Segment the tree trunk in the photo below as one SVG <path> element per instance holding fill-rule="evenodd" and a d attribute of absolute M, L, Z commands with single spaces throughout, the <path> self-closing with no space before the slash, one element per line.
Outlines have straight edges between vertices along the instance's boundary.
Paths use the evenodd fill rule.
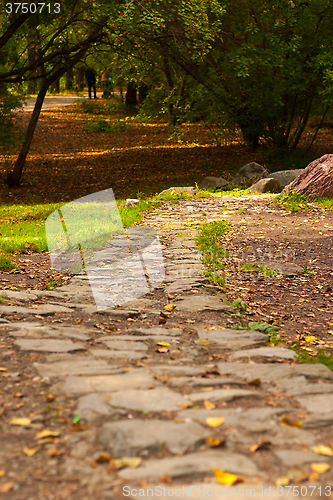
<path fill-rule="evenodd" d="M 135 82 L 132 81 L 128 82 L 128 83 L 125 101 L 126 105 L 127 106 L 131 107 L 133 106 L 137 106 L 138 102 L 137 101 L 137 86 Z"/>
<path fill-rule="evenodd" d="M 85 75 L 85 71 L 83 67 L 76 67 L 75 74 L 75 81 L 76 85 L 79 90 L 83 90 L 84 89 L 85 79 L 84 80 Z"/>
<path fill-rule="evenodd" d="M 46 93 L 49 85 L 45 82 L 41 88 L 39 92 L 31 118 L 28 127 L 24 141 L 19 155 L 15 164 L 14 168 L 8 175 L 5 182 L 10 188 L 15 187 L 19 187 L 22 173 L 23 169 L 26 159 L 33 137 L 36 126 L 40 113 Z"/>
<path fill-rule="evenodd" d="M 52 83 L 50 87 L 51 91 L 51 92 L 56 93 L 60 93 L 60 78 L 57 79 L 57 80 Z"/>
<path fill-rule="evenodd" d="M 65 86 L 67 90 L 69 90 L 73 88 L 74 75 L 73 68 L 72 68 L 66 72 L 66 82 Z"/>

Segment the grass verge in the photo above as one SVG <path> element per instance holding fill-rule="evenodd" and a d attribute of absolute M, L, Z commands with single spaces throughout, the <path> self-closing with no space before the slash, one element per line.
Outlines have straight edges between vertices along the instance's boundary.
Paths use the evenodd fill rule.
<path fill-rule="evenodd" d="M 314 208 L 321 208 L 325 210 L 329 209 L 333 209 L 333 198 L 320 197 L 316 197 L 314 200 L 310 200 L 307 196 L 302 195 L 293 191 L 288 194 L 281 194 L 275 197 L 271 203 L 283 205 L 287 211 L 291 212 L 308 211 L 312 210 Z"/>

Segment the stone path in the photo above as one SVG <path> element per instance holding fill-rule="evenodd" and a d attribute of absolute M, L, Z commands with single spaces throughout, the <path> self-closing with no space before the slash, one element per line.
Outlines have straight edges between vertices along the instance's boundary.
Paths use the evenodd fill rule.
<path fill-rule="evenodd" d="M 324 365 L 308 365 L 295 363 L 295 353 L 283 347 L 266 346 L 267 336 L 257 331 L 231 328 L 240 325 L 240 310 L 229 304 L 221 289 L 206 280 L 195 243 L 197 222 L 223 220 L 239 209 L 267 210 L 267 197 L 251 197 L 181 201 L 177 206 L 170 204 L 147 215 L 142 223 L 157 228 L 163 247 L 166 272 L 165 280 L 156 290 L 117 309 L 97 311 L 86 276 L 77 274 L 68 284 L 51 291 L 4 291 L 5 300 L 0 306 L 0 334 L 4 349 L 1 364 L 5 378 L 1 393 L 5 397 L 29 389 L 35 402 L 35 411 L 28 412 L 26 404 L 12 409 L 9 399 L 2 416 L 3 450 L 0 466 L 6 473 L 0 480 L 0 485 L 13 482 L 7 497 L 15 500 L 47 498 L 93 499 L 189 496 L 198 499 L 206 495 L 215 497 L 287 498 L 299 492 L 305 498 L 331 497 L 333 454 L 333 372 Z M 214 468 L 237 476 L 241 482 L 228 486 L 214 481 Z M 38 449 L 32 457 L 21 456 L 23 445 L 33 450 L 37 443 Z M 46 429 L 56 432 L 36 441 L 36 431 Z M 14 417 L 31 419 L 24 425 L 9 425 Z M 327 446 L 325 456 L 313 450 L 320 445 Z M 314 472 L 321 462 L 326 463 L 327 472 Z M 228 216 L 220 208 L 229 208 Z M 22 470 L 31 470 L 27 477 Z"/>

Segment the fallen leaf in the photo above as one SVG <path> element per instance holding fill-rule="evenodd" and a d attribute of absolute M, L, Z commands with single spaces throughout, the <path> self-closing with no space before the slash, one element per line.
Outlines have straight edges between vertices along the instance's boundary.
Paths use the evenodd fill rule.
<path fill-rule="evenodd" d="M 304 422 L 298 421 L 289 417 L 283 416 L 281 416 L 281 424 L 282 426 L 297 427 L 302 427 Z"/>
<path fill-rule="evenodd" d="M 59 449 L 53 448 L 48 448 L 47 450 L 47 454 L 51 457 L 57 456 L 62 454 L 63 453 L 58 450 Z"/>
<path fill-rule="evenodd" d="M 48 437 L 56 437 L 60 435 L 60 432 L 56 431 L 53 431 L 45 429 L 38 432 L 35 439 L 42 439 Z"/>
<path fill-rule="evenodd" d="M 329 447 L 324 445 L 320 445 L 316 447 L 312 447 L 311 450 L 318 454 L 329 456 L 333 456 L 333 452 L 332 448 Z"/>
<path fill-rule="evenodd" d="M 170 350 L 166 347 L 161 347 L 156 349 L 155 348 L 155 352 L 166 353 Z"/>
<path fill-rule="evenodd" d="M 118 459 L 114 459 L 110 461 L 110 465 L 115 469 L 117 470 L 125 467 L 136 468 L 141 464 L 142 460 L 142 458 L 136 457 L 123 457 Z"/>
<path fill-rule="evenodd" d="M 154 389 L 156 386 L 156 384 L 154 383 L 151 384 L 146 386 L 146 389 L 149 390 Z"/>
<path fill-rule="evenodd" d="M 35 318 L 40 319 L 44 319 L 44 317 L 40 315 L 37 314 L 36 316 L 35 314 Z"/>
<path fill-rule="evenodd" d="M 209 438 L 206 439 L 206 445 L 210 447 L 216 447 L 223 446 L 225 444 L 225 440 L 222 440 L 209 437 Z"/>
<path fill-rule="evenodd" d="M 278 478 L 277 478 L 275 482 L 276 485 L 279 486 L 284 486 L 289 485 L 290 479 L 286 476 L 282 476 Z"/>
<path fill-rule="evenodd" d="M 162 346 L 170 346 L 170 343 L 164 342 L 158 342 L 155 344 Z"/>
<path fill-rule="evenodd" d="M 265 440 L 267 441 L 263 441 L 260 443 L 255 444 L 250 447 L 250 451 L 253 453 L 260 449 L 267 449 L 271 443 L 269 440 Z"/>
<path fill-rule="evenodd" d="M 163 475 L 159 478 L 159 480 L 160 482 L 168 484 L 172 484 L 173 482 L 172 478 L 169 475 L 165 474 Z"/>
<path fill-rule="evenodd" d="M 331 468 L 331 465 L 325 462 L 318 462 L 316 463 L 311 463 L 311 467 L 313 471 L 318 473 L 321 474 L 325 473 L 327 471 Z"/>
<path fill-rule="evenodd" d="M 4 469 L 0 469 L 0 477 L 3 477 L 5 474 L 6 473 Z"/>
<path fill-rule="evenodd" d="M 214 390 L 214 388 L 210 386 L 209 387 L 205 387 L 204 390 L 206 391 L 210 391 Z"/>
<path fill-rule="evenodd" d="M 14 483 L 12 482 L 7 482 L 5 483 L 1 483 L 0 486 L 0 493 L 6 493 L 11 490 L 14 486 Z"/>
<path fill-rule="evenodd" d="M 216 405 L 214 403 L 207 400 L 204 400 L 203 403 L 206 410 L 212 410 L 216 408 Z"/>
<path fill-rule="evenodd" d="M 107 452 L 101 452 L 101 453 L 97 459 L 96 458 L 96 463 L 103 463 L 110 462 L 111 460 L 111 455 Z"/>
<path fill-rule="evenodd" d="M 24 394 L 20 392 L 15 392 L 17 393 L 14 393 L 13 397 L 18 398 L 24 397 Z"/>
<path fill-rule="evenodd" d="M 83 321 L 83 319 L 81 318 L 79 319 L 75 322 L 75 325 L 78 325 L 82 323 Z"/>
<path fill-rule="evenodd" d="M 317 340 L 317 338 L 313 336 L 309 336 L 305 338 L 306 342 L 311 343 L 309 342 L 313 342 Z"/>
<path fill-rule="evenodd" d="M 5 372 L 8 370 L 6 368 L 2 367 L 0 367 L 0 372 Z"/>
<path fill-rule="evenodd" d="M 53 393 L 48 393 L 47 396 L 47 401 L 53 401 L 55 399 L 55 395 L 51 394 Z"/>
<path fill-rule="evenodd" d="M 182 408 L 186 408 L 184 409 L 189 408 L 190 408 L 194 405 L 191 403 L 187 403 L 182 405 L 177 405 L 177 407 Z"/>
<path fill-rule="evenodd" d="M 25 426 L 30 425 L 31 421 L 29 418 L 15 418 L 17 419 L 13 419 L 10 421 L 10 425 L 12 425 Z"/>
<path fill-rule="evenodd" d="M 257 386 L 261 385 L 261 379 L 259 378 L 252 380 L 248 382 L 247 381 L 247 385 L 250 385 Z"/>
<path fill-rule="evenodd" d="M 159 320 L 159 324 L 166 324 L 166 318 L 161 315 L 160 314 Z"/>
<path fill-rule="evenodd" d="M 38 446 L 34 448 L 30 448 L 26 446 L 23 449 L 24 454 L 28 456 L 28 457 L 32 457 L 33 456 L 37 453 L 40 448 L 39 446 Z"/>
<path fill-rule="evenodd" d="M 238 480 L 238 476 L 223 471 L 219 469 L 213 469 L 215 478 L 217 482 L 221 484 L 230 485 L 235 484 Z"/>
<path fill-rule="evenodd" d="M 223 424 L 225 420 L 223 417 L 207 417 L 206 420 L 207 425 L 208 425 L 212 427 L 217 427 Z"/>
<path fill-rule="evenodd" d="M 207 339 L 203 339 L 199 338 L 201 339 L 195 340 L 195 344 L 205 346 L 210 344 L 210 341 Z"/>
<path fill-rule="evenodd" d="M 169 304 L 165 306 L 165 310 L 170 311 L 174 309 L 175 307 L 176 309 L 176 305 L 174 304 Z"/>

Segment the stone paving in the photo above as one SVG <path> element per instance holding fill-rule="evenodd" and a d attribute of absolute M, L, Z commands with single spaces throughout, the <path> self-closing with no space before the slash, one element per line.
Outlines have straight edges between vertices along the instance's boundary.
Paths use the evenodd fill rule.
<path fill-rule="evenodd" d="M 6 290 L 2 294 L 8 298 L 0 306 L 0 336 L 14 339 L 13 348 L 21 353 L 38 353 L 31 360 L 36 379 L 42 380 L 59 403 L 69 401 L 76 403 L 73 413 L 88 423 L 85 429 L 68 437 L 71 455 L 56 459 L 64 482 L 76 480 L 81 495 L 68 498 L 101 499 L 144 496 L 148 498 L 186 496 L 191 492 L 191 498 L 241 496 L 287 498 L 287 481 L 307 498 L 329 497 L 326 487 L 333 486 L 333 476 L 330 470 L 322 475 L 310 470 L 313 463 L 324 462 L 333 466 L 333 456 L 317 454 L 312 449 L 333 440 L 333 372 L 324 365 L 296 364 L 294 351 L 265 345 L 268 336 L 256 331 L 231 328 L 239 324 L 239 309 L 226 303 L 225 294 L 205 278 L 195 242 L 197 223 L 227 218 L 221 207 L 227 206 L 231 212 L 243 207 L 266 210 L 265 197 L 251 197 L 182 201 L 176 205 L 171 204 L 147 215 L 142 223 L 157 228 L 163 245 L 166 273 L 164 283 L 144 297 L 112 310 L 97 311 L 86 276 L 77 275 L 67 284 L 52 291 L 23 292 Z M 237 476 L 242 482 L 229 486 L 214 481 L 214 468 Z M 93 465 L 86 458 L 99 462 L 98 456 L 105 456 L 107 464 Z M 161 311 L 166 311 L 164 323 L 160 324 Z M 124 457 L 131 457 L 122 467 L 120 461 Z M 5 422 L 2 429 L 9 432 L 10 426 Z M 175 304 L 174 309 L 164 309 L 167 304 Z M 21 495 L 12 498 L 26 498 L 22 487 Z M 280 489 L 275 482 L 283 477 Z"/>

